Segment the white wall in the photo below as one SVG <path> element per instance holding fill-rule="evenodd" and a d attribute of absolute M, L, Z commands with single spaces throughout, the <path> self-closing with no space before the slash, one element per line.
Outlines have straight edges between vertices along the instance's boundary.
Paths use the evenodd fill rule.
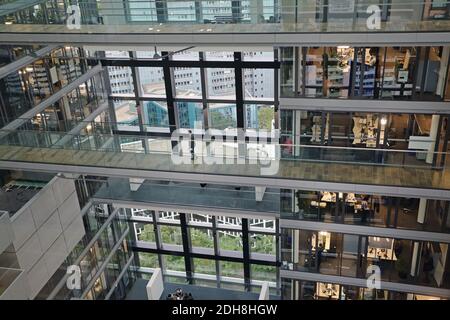
<path fill-rule="evenodd" d="M 33 300 L 43 287 L 84 235 L 85 231 L 73 180 L 55 177 L 11 218 L 11 224 L 14 236 L 12 252 L 16 254 L 20 269 L 24 269 L 30 289 L 29 296 Z"/>
<path fill-rule="evenodd" d="M 156 268 L 152 275 L 151 279 L 148 282 L 146 288 L 148 300 L 159 300 L 161 297 L 163 293 L 164 289 L 164 285 L 162 273 L 160 268 Z"/>

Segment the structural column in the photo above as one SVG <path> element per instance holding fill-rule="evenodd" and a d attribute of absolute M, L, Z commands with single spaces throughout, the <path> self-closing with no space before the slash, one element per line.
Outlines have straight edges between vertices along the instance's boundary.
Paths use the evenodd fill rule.
<path fill-rule="evenodd" d="M 417 222 L 423 224 L 425 220 L 427 203 L 427 199 L 423 198 L 420 198 L 419 205 L 418 213 L 417 218 Z"/>
<path fill-rule="evenodd" d="M 417 270 L 416 270 L 419 258 L 419 242 L 414 242 L 413 249 L 411 265 L 410 275 L 413 277 L 416 275 Z"/>
<path fill-rule="evenodd" d="M 295 265 L 296 264 L 299 262 L 299 245 L 298 247 L 299 241 L 299 235 L 300 231 L 296 229 L 294 229 L 292 235 L 292 261 Z"/>
<path fill-rule="evenodd" d="M 440 116 L 438 115 L 433 115 L 432 118 L 431 123 L 430 134 L 430 138 L 432 141 L 429 148 L 426 159 L 426 163 L 431 164 L 433 163 L 434 153 L 437 140 L 438 136 L 438 132 Z"/>
<path fill-rule="evenodd" d="M 263 10 L 263 1 L 261 0 L 251 0 L 250 3 L 250 8 L 251 22 L 254 24 L 258 24 L 263 22 L 262 20 L 264 19 Z"/>
<path fill-rule="evenodd" d="M 444 91 L 447 78 L 447 69 L 449 60 L 450 52 L 450 47 L 446 46 L 444 46 L 442 50 L 442 53 L 440 66 L 439 71 L 438 82 L 436 88 L 436 95 L 440 96 L 442 99 L 444 96 Z"/>
<path fill-rule="evenodd" d="M 297 110 L 294 111 L 294 124 L 293 128 L 294 134 L 294 149 L 293 147 L 294 156 L 300 156 L 301 135 L 301 111 Z"/>

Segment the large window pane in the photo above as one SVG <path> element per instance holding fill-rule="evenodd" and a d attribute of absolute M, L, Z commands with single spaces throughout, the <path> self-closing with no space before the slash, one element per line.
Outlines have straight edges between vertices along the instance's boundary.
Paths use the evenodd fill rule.
<path fill-rule="evenodd" d="M 254 99 L 261 100 L 274 100 L 274 69 L 243 69 L 244 91 L 244 96 L 246 100 L 250 100 Z"/>
<path fill-rule="evenodd" d="M 202 103 L 188 102 L 177 102 L 176 104 L 178 112 L 179 128 L 189 128 L 193 129 L 194 128 L 199 129 L 203 128 L 203 107 Z"/>
<path fill-rule="evenodd" d="M 212 230 L 203 228 L 191 228 L 193 227 L 189 228 L 191 240 L 191 243 L 192 247 L 207 248 L 214 248 L 214 243 L 213 234 Z"/>
<path fill-rule="evenodd" d="M 267 281 L 276 282 L 277 276 L 277 268 L 274 266 L 252 264 L 250 267 L 251 269 L 251 279 L 254 280 Z"/>
<path fill-rule="evenodd" d="M 159 267 L 158 255 L 153 253 L 139 252 L 138 255 L 141 268 L 142 267 L 155 268 L 159 268 L 160 266 Z"/>
<path fill-rule="evenodd" d="M 323 64 L 324 48 L 308 48 L 307 53 L 305 59 L 306 60 L 304 73 L 305 77 L 303 80 L 305 87 L 305 95 L 309 97 L 319 97 L 323 95 L 323 69 Z"/>
<path fill-rule="evenodd" d="M 327 81 L 325 84 L 325 88 L 327 91 L 327 96 L 333 98 L 348 97 L 349 87 L 350 72 L 351 68 L 351 63 L 354 57 L 354 53 L 353 48 L 343 46 L 337 47 L 327 48 L 327 59 L 326 61 Z"/>
<path fill-rule="evenodd" d="M 140 89 L 143 96 L 160 97 L 166 97 L 165 86 L 163 68 L 161 67 L 139 67 L 138 69 L 140 81 Z"/>
<path fill-rule="evenodd" d="M 139 128 L 139 124 L 138 115 L 136 107 L 136 102 L 133 100 L 115 100 L 113 101 L 115 112 L 117 122 L 120 130 L 135 130 Z"/>
<path fill-rule="evenodd" d="M 173 75 L 175 83 L 175 96 L 178 98 L 201 98 L 202 96 L 200 74 L 200 68 L 178 67 L 172 69 Z"/>
<path fill-rule="evenodd" d="M 152 127 L 169 127 L 167 104 L 165 101 L 142 101 L 143 109 L 143 121 L 147 128 L 147 130 L 151 130 Z"/>
<path fill-rule="evenodd" d="M 243 263 L 235 262 L 224 261 L 220 261 L 220 273 L 222 277 L 230 277 L 242 279 L 244 278 L 244 272 Z"/>
<path fill-rule="evenodd" d="M 172 226 L 160 225 L 159 227 L 160 229 L 161 237 L 163 244 L 163 245 L 168 244 L 178 245 L 182 245 L 182 241 L 181 230 L 179 226 Z"/>
<path fill-rule="evenodd" d="M 233 100 L 236 99 L 235 84 L 235 73 L 233 68 L 207 68 L 207 80 L 208 94 L 208 98 L 227 99 Z"/>
<path fill-rule="evenodd" d="M 153 224 L 147 224 L 135 223 L 136 237 L 138 241 L 141 241 L 154 243 L 156 242 L 156 238 Z"/>
<path fill-rule="evenodd" d="M 109 80 L 111 89 L 111 94 L 113 95 L 130 97 L 134 96 L 134 88 L 131 67 L 118 67 L 114 66 L 112 67 L 108 67 Z"/>
<path fill-rule="evenodd" d="M 218 129 L 223 130 L 229 128 L 237 128 L 237 122 L 236 105 L 232 104 L 216 103 L 212 103 L 208 105 L 210 121 L 210 128 Z"/>
<path fill-rule="evenodd" d="M 266 254 L 275 256 L 276 254 L 276 240 L 274 235 L 262 234 L 255 233 L 251 233 L 249 234 L 250 246 L 250 250 L 251 254 L 257 253 L 262 254 Z"/>
<path fill-rule="evenodd" d="M 274 105 L 257 105 L 251 104 L 253 105 L 245 105 L 246 127 L 250 129 L 262 129 L 270 131 L 274 129 L 275 125 L 274 118 Z"/>
<path fill-rule="evenodd" d="M 233 251 L 238 252 L 238 255 L 242 255 L 243 248 L 242 241 L 242 233 L 240 232 L 228 231 L 219 231 L 219 247 L 221 251 L 225 250 L 228 251 Z"/>
<path fill-rule="evenodd" d="M 193 258 L 194 269 L 194 273 L 199 274 L 216 275 L 216 261 L 212 259 L 207 259 Z"/>
<path fill-rule="evenodd" d="M 404 99 L 412 96 L 414 73 L 417 55 L 416 48 L 412 47 L 387 47 L 385 55 L 385 61 L 382 72 L 383 76 L 381 97 L 385 99 Z"/>
<path fill-rule="evenodd" d="M 164 270 L 167 271 L 180 271 L 185 272 L 185 261 L 183 256 L 167 255 L 162 255 L 163 261 Z"/>
<path fill-rule="evenodd" d="M 286 47 L 284 48 L 280 48 L 280 55 L 281 59 L 280 60 L 281 64 L 280 69 L 280 95 L 283 97 L 289 97 L 294 96 L 297 90 L 294 86 L 294 49 L 291 47 Z"/>

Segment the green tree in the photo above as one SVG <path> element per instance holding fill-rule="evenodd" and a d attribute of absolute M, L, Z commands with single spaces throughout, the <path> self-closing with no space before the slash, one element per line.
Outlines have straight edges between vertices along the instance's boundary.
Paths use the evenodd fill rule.
<path fill-rule="evenodd" d="M 269 107 L 260 107 L 258 111 L 258 117 L 259 129 L 263 129 L 270 130 L 272 129 L 272 121 L 274 117 L 274 112 L 273 108 Z"/>

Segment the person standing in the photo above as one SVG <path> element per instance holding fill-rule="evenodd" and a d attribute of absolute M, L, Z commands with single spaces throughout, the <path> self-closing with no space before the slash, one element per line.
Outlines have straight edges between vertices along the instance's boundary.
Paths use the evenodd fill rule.
<path fill-rule="evenodd" d="M 195 159 L 195 144 L 194 135 L 192 131 L 192 130 L 187 131 L 189 132 L 190 136 L 190 146 L 191 160 L 194 161 Z"/>
<path fill-rule="evenodd" d="M 317 271 L 320 272 L 320 267 L 322 260 L 322 256 L 324 248 L 323 249 L 323 244 L 321 243 L 319 243 L 317 250 L 317 261 L 316 268 L 317 266 Z"/>

